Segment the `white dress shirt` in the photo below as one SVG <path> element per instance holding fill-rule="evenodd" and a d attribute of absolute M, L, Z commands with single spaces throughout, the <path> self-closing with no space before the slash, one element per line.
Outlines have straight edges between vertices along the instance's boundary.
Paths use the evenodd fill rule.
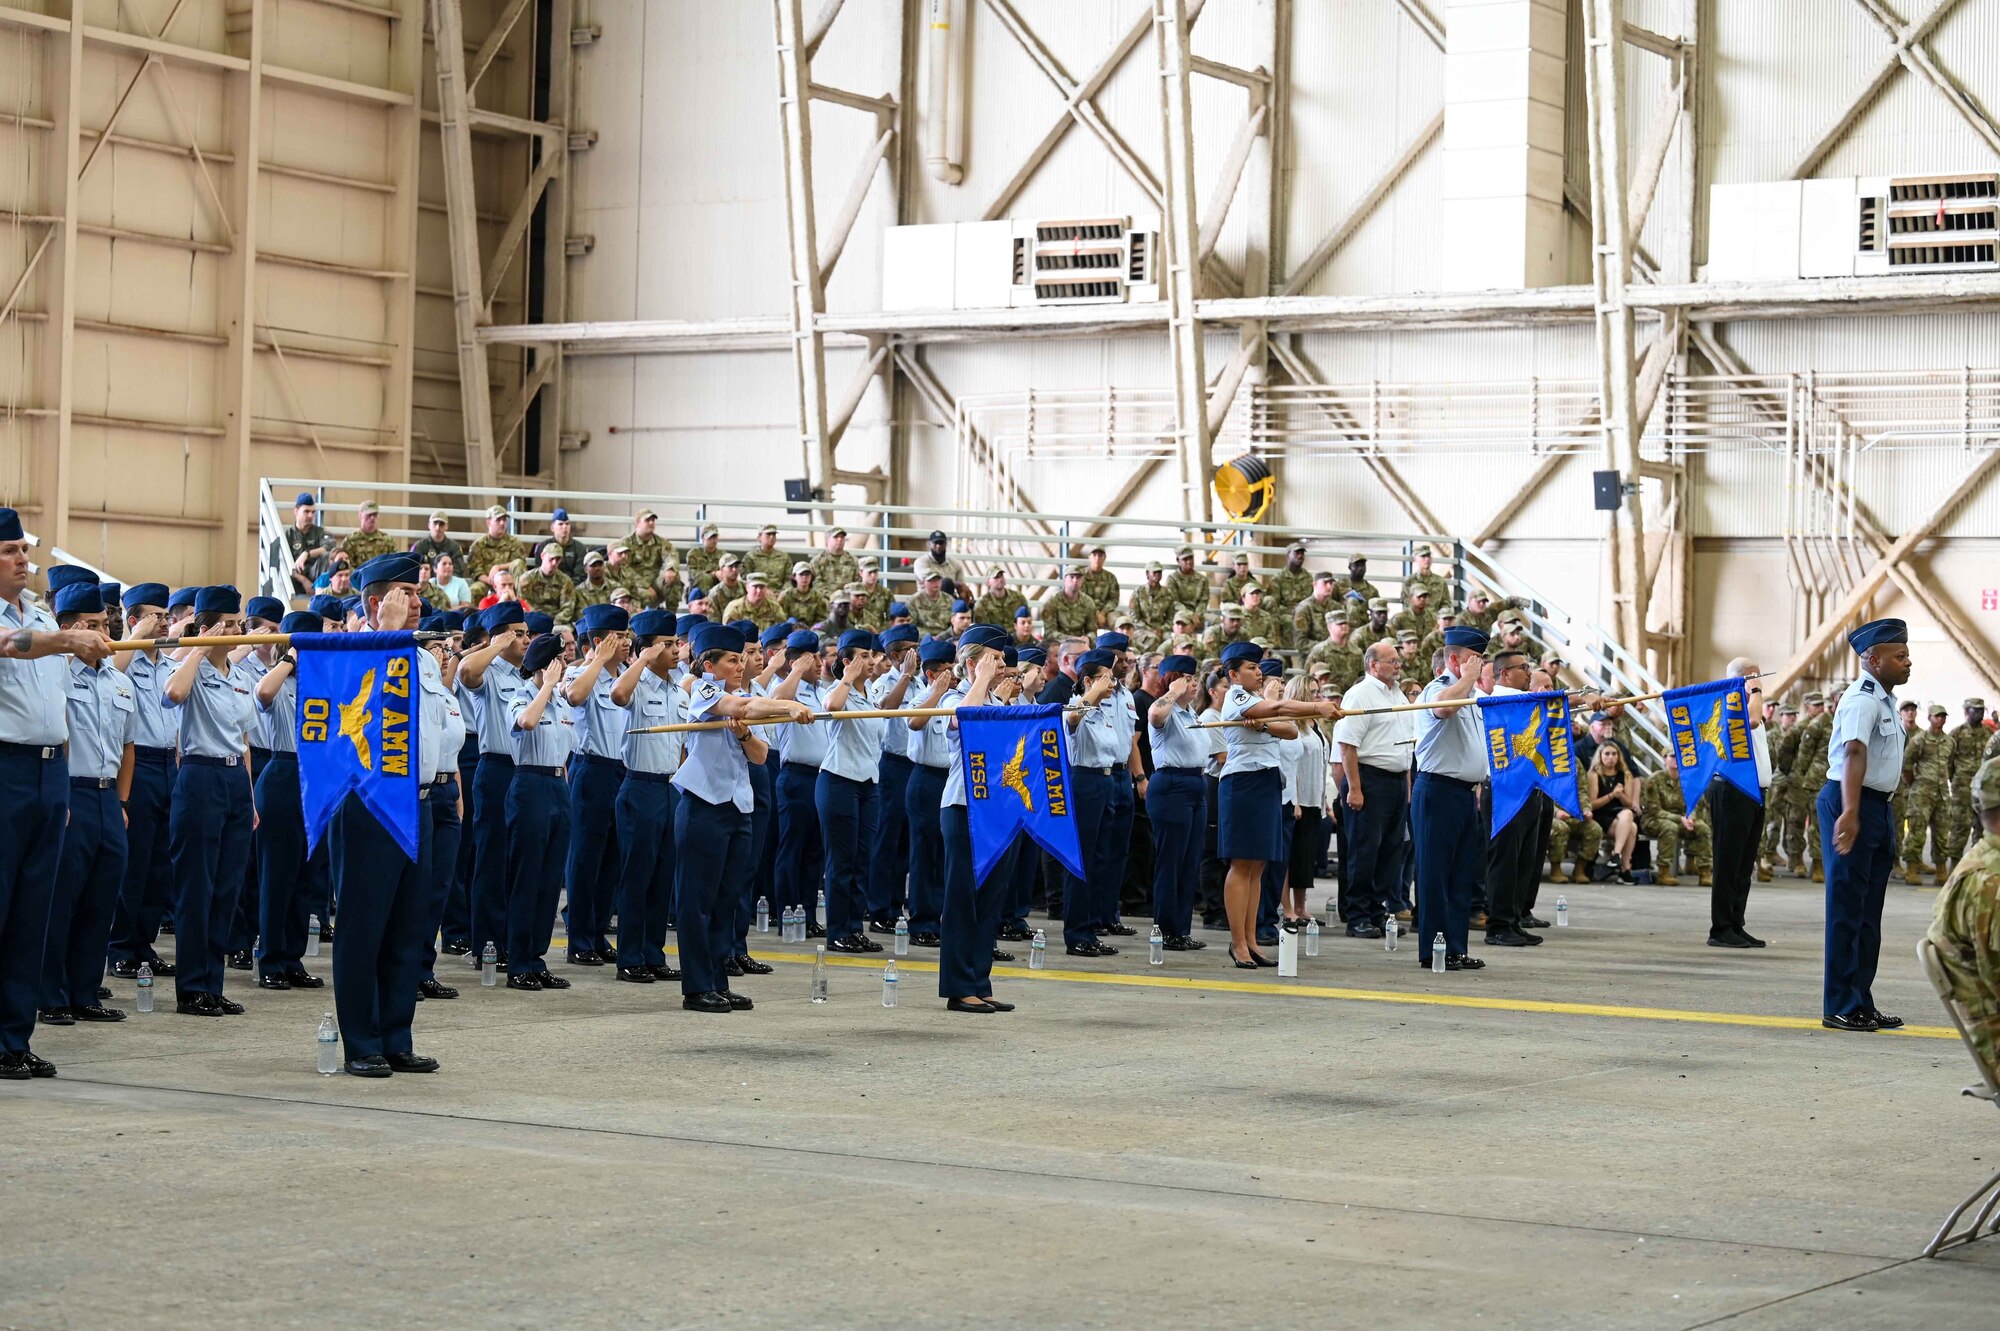
<path fill-rule="evenodd" d="M 1353 745 L 1360 764 L 1397 774 L 1407 773 L 1412 763 L 1416 712 L 1369 716 L 1344 716 L 1335 724 L 1334 737 L 1335 743 Z M 1350 711 L 1405 705 L 1406 700 L 1397 687 L 1365 674 L 1342 696 L 1341 707 Z"/>

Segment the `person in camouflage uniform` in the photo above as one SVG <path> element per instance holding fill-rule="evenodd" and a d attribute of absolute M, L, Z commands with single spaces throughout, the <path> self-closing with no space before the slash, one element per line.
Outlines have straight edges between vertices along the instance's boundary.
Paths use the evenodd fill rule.
<path fill-rule="evenodd" d="M 905 602 L 912 622 L 927 636 L 939 636 L 949 631 L 953 600 L 942 592 L 942 574 L 935 570 L 929 570 L 922 575 L 920 591 Z"/>
<path fill-rule="evenodd" d="M 1255 579 L 1250 557 L 1247 553 L 1238 551 L 1230 558 L 1233 571 L 1224 581 L 1221 594 L 1223 600 L 1241 603 L 1243 586 Z"/>
<path fill-rule="evenodd" d="M 1291 613 L 1294 641 L 1301 645 L 1316 644 L 1324 640 L 1328 616 L 1338 613 L 1344 621 L 1346 617 L 1346 603 L 1334 590 L 1335 576 L 1324 572 L 1314 576 L 1309 594 L 1291 603 Z M 1278 600 L 1280 607 L 1286 602 Z"/>
<path fill-rule="evenodd" d="M 427 524 L 427 535 L 412 544 L 409 550 L 423 563 L 435 568 L 436 561 L 442 554 L 451 556 L 455 569 L 463 569 L 465 562 L 465 551 L 448 533 L 449 515 L 440 509 L 430 515 Z"/>
<path fill-rule="evenodd" d="M 521 542 L 508 531 L 509 514 L 505 506 L 493 505 L 486 512 L 487 534 L 474 542 L 467 552 L 464 574 L 473 583 L 474 603 L 478 602 L 492 590 L 485 580 L 489 570 L 499 565 L 523 564 L 528 554 Z"/>
<path fill-rule="evenodd" d="M 1482 589 L 1474 589 L 1468 597 L 1466 610 L 1461 620 L 1462 624 L 1492 635 L 1496 622 L 1507 612 L 1526 610 L 1527 604 L 1523 598 L 1509 598 L 1496 602 Z"/>
<path fill-rule="evenodd" d="M 538 563 L 543 550 L 553 548 L 559 552 L 559 569 L 574 582 L 582 577 L 582 560 L 589 548 L 574 532 L 574 526 L 565 508 L 559 506 L 551 512 L 550 535 L 535 551 L 535 558 Z"/>
<path fill-rule="evenodd" d="M 528 608 L 549 614 L 558 624 L 573 623 L 578 613 L 575 584 L 560 568 L 560 550 L 554 543 L 545 543 L 540 554 L 539 566 L 517 577 L 520 598 Z"/>
<path fill-rule="evenodd" d="M 1115 631 L 1126 634 L 1134 654 L 1149 654 L 1160 651 L 1165 636 L 1138 622 L 1130 613 L 1122 612 L 1113 616 L 1110 627 Z"/>
<path fill-rule="evenodd" d="M 1106 566 L 1107 550 L 1102 544 L 1093 544 L 1085 547 L 1087 568 L 1080 582 L 1080 591 L 1091 599 L 1098 608 L 1100 627 L 1108 624 L 1110 615 L 1118 608 L 1121 592 L 1119 580 Z"/>
<path fill-rule="evenodd" d="M 1603 827 L 1589 815 L 1588 765 L 1579 762 L 1575 764 L 1578 789 L 1578 808 L 1585 810 L 1585 817 L 1572 817 L 1558 806 L 1555 810 L 1550 832 L 1549 853 L 1552 882 L 1580 884 L 1591 882 L 1590 870 L 1597 858 L 1603 839 Z M 1572 839 L 1576 842 L 1574 866 L 1566 877 L 1561 866 L 1570 850 Z"/>
<path fill-rule="evenodd" d="M 996 568 L 988 575 L 986 592 L 974 602 L 974 622 L 1010 630 L 1017 610 L 1027 606 L 1026 597 L 1017 589 L 1008 588 L 1004 570 Z"/>
<path fill-rule="evenodd" d="M 685 601 L 688 589 L 688 583 L 677 566 L 670 564 L 663 567 L 660 577 L 652 592 L 658 607 L 670 614 L 678 615 Z M 635 595 L 641 596 L 642 604 L 646 601 L 642 589 L 634 587 Z"/>
<path fill-rule="evenodd" d="M 845 549 L 848 535 L 844 528 L 835 527 L 825 535 L 825 548 L 811 560 L 818 586 L 830 592 L 859 582 L 860 571 L 859 561 Z"/>
<path fill-rule="evenodd" d="M 632 587 L 642 604 L 650 604 L 661 570 L 666 566 L 680 564 L 680 555 L 674 544 L 657 534 L 658 514 L 647 507 L 635 515 L 632 534 L 622 541 L 630 573 L 618 576 L 615 565 L 606 571 Z"/>
<path fill-rule="evenodd" d="M 1907 796 L 1909 787 L 1906 772 L 1899 778 L 1898 788 L 1890 797 L 1891 826 L 1895 845 L 1900 848 L 1905 832 L 1907 813 Z M 1919 730 L 1917 718 L 1919 707 L 1914 700 L 1905 700 L 1898 705 L 1897 714 L 1903 733 L 1903 740 L 1906 750 L 1909 741 Z"/>
<path fill-rule="evenodd" d="M 1206 618 L 1184 607 L 1178 607 L 1173 615 L 1167 640 L 1170 645 L 1184 640 L 1192 644 L 1190 652 L 1197 650 Z"/>
<path fill-rule="evenodd" d="M 358 530 L 348 534 L 340 543 L 339 548 L 348 556 L 351 567 L 358 569 L 367 562 L 382 555 L 396 552 L 398 545 L 395 539 L 379 531 L 379 507 L 374 501 L 365 501 L 359 505 L 357 516 Z"/>
<path fill-rule="evenodd" d="M 1975 830 L 1970 795 L 1971 785 L 1981 762 L 1988 735 L 1983 723 L 1985 708 L 1982 698 L 1966 698 L 1963 703 L 1965 723 L 1949 732 L 1951 743 L 1951 784 L 1949 805 L 1948 842 L 1951 858 L 1955 860 L 1968 843 L 1969 835 Z"/>
<path fill-rule="evenodd" d="M 714 584 L 708 588 L 712 620 L 729 603 L 743 595 L 745 590 L 739 559 L 735 554 L 725 552 L 718 566 Z M 716 618 L 716 622 L 727 622 Z"/>
<path fill-rule="evenodd" d="M 1351 557 L 1348 566 L 1348 575 L 1339 588 L 1343 595 L 1349 590 L 1358 591 L 1366 600 L 1371 601 L 1381 597 L 1381 593 L 1366 577 L 1368 557 L 1360 552 Z"/>
<path fill-rule="evenodd" d="M 727 604 L 723 610 L 722 622 L 727 623 L 747 619 L 756 624 L 760 633 L 787 617 L 777 597 L 770 595 L 768 581 L 762 573 L 752 573 L 745 580 L 743 595 Z"/>
<path fill-rule="evenodd" d="M 1289 612 L 1312 594 L 1316 583 L 1315 575 L 1305 569 L 1307 548 L 1303 542 L 1295 542 L 1287 548 L 1286 563 L 1281 570 L 1261 580 L 1266 587 L 1270 605 L 1281 612 Z M 1316 633 L 1318 621 L 1314 621 Z"/>
<path fill-rule="evenodd" d="M 1049 635 L 1091 636 L 1098 626 L 1098 606 L 1094 600 L 1081 592 L 1081 583 L 1085 568 L 1079 564 L 1072 564 L 1064 569 L 1060 590 L 1044 597 L 1041 606 L 1041 619 L 1045 630 Z"/>
<path fill-rule="evenodd" d="M 1444 646 L 1443 635 L 1446 630 L 1456 626 L 1458 619 L 1458 613 L 1455 608 L 1447 605 L 1437 614 L 1435 627 L 1419 641 L 1418 655 L 1421 660 L 1428 661 Z"/>
<path fill-rule="evenodd" d="M 1164 586 L 1171 596 L 1174 604 L 1186 607 L 1197 615 L 1204 616 L 1209 612 L 1210 586 L 1208 579 L 1195 570 L 1195 556 L 1191 547 L 1183 546 L 1176 551 L 1176 570 L 1165 578 Z"/>
<path fill-rule="evenodd" d="M 1792 856 L 1791 872 L 1803 877 L 1811 876 L 1808 865 L 1818 860 L 1817 820 L 1813 805 L 1826 780 L 1828 743 L 1831 729 L 1831 719 L 1823 693 L 1811 692 L 1804 696 L 1805 710 L 1797 727 L 1797 737 L 1790 766 L 1789 803 L 1785 812 L 1784 838 L 1787 845 L 1796 849 Z"/>
<path fill-rule="evenodd" d="M 1906 818 L 1901 853 L 1904 882 L 1917 885 L 1923 873 L 1930 872 L 1938 882 L 1947 875 L 1949 813 L 1945 807 L 1949 792 L 1951 743 L 1944 730 L 1949 711 L 1940 704 L 1932 704 L 1928 712 L 1929 726 L 1910 735 L 1904 749 L 1902 785 L 1906 792 Z M 1927 867 L 1923 859 L 1927 839 L 1931 845 L 1936 868 Z"/>
<path fill-rule="evenodd" d="M 1767 812 L 1757 873 L 1757 882 L 1771 882 L 1775 858 L 1785 850 L 1782 844 L 1784 813 L 1790 801 L 1791 776 L 1789 771 L 1797 749 L 1798 708 L 1786 702 L 1776 708 L 1776 724 L 1767 738 L 1772 771 L 1772 783 L 1765 793 Z"/>
<path fill-rule="evenodd" d="M 1687 813 L 1679 776 L 1673 765 L 1665 765 L 1643 780 L 1641 787 L 1640 833 L 1658 843 L 1658 854 L 1655 859 L 1655 883 L 1665 886 L 1678 886 L 1679 853 L 1685 841 L 1690 860 L 1702 886 L 1712 884 L 1712 832 L 1705 801 L 1699 801 L 1692 816 Z"/>
<path fill-rule="evenodd" d="M 1242 606 L 1232 601 L 1224 603 L 1220 608 L 1220 623 L 1208 631 L 1202 641 L 1204 655 L 1219 658 L 1224 648 L 1233 643 L 1248 642 L 1251 636 L 1244 627 L 1244 611 Z"/>
<path fill-rule="evenodd" d="M 1414 570 L 1404 578 L 1402 591 L 1405 603 L 1409 603 L 1412 593 L 1420 586 L 1430 591 L 1429 607 L 1435 612 L 1452 601 L 1451 585 L 1443 576 L 1433 571 L 1433 552 L 1428 545 L 1419 545 L 1413 555 Z"/>
<path fill-rule="evenodd" d="M 1132 613 L 1137 621 L 1156 632 L 1163 634 L 1170 630 L 1175 604 L 1172 594 L 1163 584 L 1164 568 L 1157 560 L 1146 564 L 1144 585 L 1134 589 L 1131 598 Z"/>
<path fill-rule="evenodd" d="M 1245 632 L 1254 640 L 1260 638 L 1267 640 L 1274 648 L 1288 648 L 1291 643 L 1291 632 L 1288 617 L 1266 606 L 1263 586 L 1253 579 L 1243 585 L 1243 624 Z"/>
<path fill-rule="evenodd" d="M 742 557 L 742 566 L 746 579 L 752 573 L 762 573 L 769 587 L 783 586 L 789 581 L 793 558 L 777 547 L 778 527 L 768 524 L 758 530 L 757 547 Z"/>
<path fill-rule="evenodd" d="M 1310 650 L 1304 660 L 1308 668 L 1323 666 L 1328 670 L 1331 678 L 1342 694 L 1360 679 L 1364 666 L 1361 649 L 1351 643 L 1352 630 L 1341 611 L 1329 611 L 1325 618 L 1327 636 Z"/>
<path fill-rule="evenodd" d="M 1395 633 L 1388 626 L 1389 617 L 1388 604 L 1383 598 L 1375 597 L 1367 603 L 1368 619 L 1354 635 L 1355 644 L 1364 651 L 1375 642 L 1384 640 L 1395 641 Z"/>
<path fill-rule="evenodd" d="M 605 553 L 593 549 L 583 556 L 583 579 L 575 584 L 574 597 L 578 613 L 592 605 L 608 604 L 614 593 L 624 585 L 610 577 Z"/>
<path fill-rule="evenodd" d="M 824 619 L 829 609 L 828 599 L 816 586 L 816 578 L 812 565 L 799 560 L 792 567 L 792 585 L 780 596 L 780 603 L 786 615 L 795 620 L 802 626 L 810 626 Z"/>
<path fill-rule="evenodd" d="M 1935 947 L 1954 999 L 1965 1008 L 1966 1025 L 1973 1049 L 1989 1076 L 2000 1078 L 2000 760 L 1985 759 L 1968 783 L 1969 807 L 1979 816 L 1979 840 L 1960 861 L 1936 897 L 1928 938 Z"/>
<path fill-rule="evenodd" d="M 1408 630 L 1415 632 L 1420 641 L 1437 628 L 1437 619 L 1430 607 L 1430 592 L 1428 587 L 1419 586 L 1405 589 L 1406 609 L 1392 616 L 1387 627 L 1399 633 Z M 1509 644 L 1518 648 L 1520 644 Z"/>
<path fill-rule="evenodd" d="M 700 529 L 698 546 L 688 552 L 684 564 L 685 575 L 690 586 L 698 585 L 705 589 L 713 585 L 724 553 L 719 545 L 720 529 L 711 523 Z"/>
<path fill-rule="evenodd" d="M 880 584 L 881 573 L 879 567 L 872 562 L 862 566 L 860 584 L 849 588 L 853 613 L 856 620 L 863 628 L 878 633 L 888 626 L 889 590 Z"/>

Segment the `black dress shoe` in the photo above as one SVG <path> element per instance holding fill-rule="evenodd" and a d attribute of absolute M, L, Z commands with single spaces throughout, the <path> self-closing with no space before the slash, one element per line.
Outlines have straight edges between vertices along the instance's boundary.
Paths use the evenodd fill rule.
<path fill-rule="evenodd" d="M 1166 935 L 1163 940 L 1163 950 L 1179 952 L 1191 950 L 1189 945 L 1193 940 L 1181 935 Z"/>
<path fill-rule="evenodd" d="M 518 974 L 509 974 L 504 987 L 513 990 L 540 992 L 543 987 L 543 976 L 530 972 L 523 972 Z"/>
<path fill-rule="evenodd" d="M 862 953 L 866 951 L 865 940 L 859 940 L 853 937 L 831 938 L 825 945 L 827 951 L 831 953 Z"/>
<path fill-rule="evenodd" d="M 388 1067 L 394 1072 L 409 1073 L 432 1073 L 439 1070 L 440 1064 L 436 1059 L 411 1052 L 390 1053 L 385 1056 Z"/>
<path fill-rule="evenodd" d="M 940 947 L 942 942 L 940 934 L 933 932 L 913 933 L 910 940 L 913 945 L 925 947 Z"/>
<path fill-rule="evenodd" d="M 107 1001 L 114 996 L 111 989 L 107 986 L 99 985 L 96 991 L 96 997 L 99 1003 Z"/>
<path fill-rule="evenodd" d="M 1877 1024 L 1869 1017 L 1862 1013 L 1838 1015 L 1823 1015 L 1822 1026 L 1829 1029 L 1861 1033 L 1872 1033 L 1878 1029 Z"/>
<path fill-rule="evenodd" d="M 1235 955 L 1232 945 L 1227 951 L 1230 961 L 1235 968 L 1255 971 L 1260 968 L 1255 960 L 1240 959 Z"/>
<path fill-rule="evenodd" d="M 173 978 L 177 973 L 177 968 L 173 962 L 162 959 L 154 959 L 150 963 L 153 974 L 156 979 L 165 978 Z"/>
<path fill-rule="evenodd" d="M 1125 926 L 1121 923 L 1114 923 L 1097 930 L 1101 933 L 1116 936 L 1135 936 L 1136 930 L 1129 926 Z"/>
<path fill-rule="evenodd" d="M 680 971 L 674 967 L 662 964 L 649 966 L 648 968 L 658 982 L 678 982 L 682 977 Z"/>
<path fill-rule="evenodd" d="M 319 938 L 322 943 L 333 941 L 333 929 L 330 920 L 321 924 L 319 932 Z"/>
<path fill-rule="evenodd" d="M 1259 930 L 1255 936 L 1255 946 L 1277 946 L 1279 940 L 1277 930 Z"/>
<path fill-rule="evenodd" d="M 386 1078 L 393 1075 L 393 1071 L 387 1059 L 379 1054 L 360 1058 L 350 1059 L 345 1063 L 345 1070 L 349 1075 L 370 1078 Z"/>
<path fill-rule="evenodd" d="M 232 953 L 227 957 L 226 964 L 229 969 L 248 971 L 253 967 L 253 958 L 251 952 L 246 950 Z"/>
<path fill-rule="evenodd" d="M 1750 943 L 1742 940 L 1732 931 L 1726 931 L 1720 934 L 1711 934 L 1706 941 L 1708 946 L 1715 947 L 1746 950 L 1754 946 Z"/>
<path fill-rule="evenodd" d="M 984 1000 L 988 1006 L 997 1012 L 1010 1012 L 1015 1010 L 1016 1005 L 989 997 Z"/>
<path fill-rule="evenodd" d="M 569 955 L 569 964 L 573 966 L 603 966 L 604 958 L 597 955 L 597 953 L 586 948 L 582 952 L 572 948 Z"/>
<path fill-rule="evenodd" d="M 161 936 L 174 936 L 176 927 L 173 920 L 170 919 L 162 921 L 158 931 Z"/>
<path fill-rule="evenodd" d="M 707 992 L 683 996 L 682 1007 L 686 1010 L 716 1014 L 727 1014 L 734 1010 L 728 999 L 721 992 Z"/>
<path fill-rule="evenodd" d="M 471 944 L 467 941 L 454 940 L 443 943 L 440 948 L 441 952 L 447 955 L 468 955 L 471 951 Z"/>
<path fill-rule="evenodd" d="M 1488 930 L 1485 936 L 1487 942 L 1492 945 L 1519 947 L 1527 947 L 1539 945 L 1544 941 L 1541 937 L 1529 934 L 1516 926 L 1500 930 Z"/>
<path fill-rule="evenodd" d="M 311 974 L 302 969 L 289 970 L 285 973 L 285 977 L 293 989 L 315 989 L 325 986 L 325 979 Z"/>
<path fill-rule="evenodd" d="M 723 959 L 723 969 L 726 975 L 735 978 L 741 978 L 745 972 L 733 956 Z M 842 950 L 837 948 L 833 950 Z"/>
<path fill-rule="evenodd" d="M 826 932 L 824 927 L 818 923 L 808 923 L 806 930 L 806 936 L 809 938 L 822 938 L 826 937 Z"/>
<path fill-rule="evenodd" d="M 108 974 L 115 978 L 130 980 L 136 978 L 139 962 L 127 960 L 120 960 L 111 963 L 108 969 Z"/>
<path fill-rule="evenodd" d="M 121 1009 L 112 1008 L 97 1004 L 98 1005 L 74 1006 L 69 1011 L 79 1022 L 90 1023 L 109 1023 L 127 1020 L 127 1013 Z"/>
<path fill-rule="evenodd" d="M 1455 954 L 1447 956 L 1447 971 L 1483 969 L 1487 965 L 1484 961 L 1469 954 Z"/>
<path fill-rule="evenodd" d="M 288 977 L 281 973 L 269 973 L 258 976 L 258 988 L 275 991 L 290 991 L 293 987 Z"/>
<path fill-rule="evenodd" d="M 733 959 L 744 974 L 761 975 L 773 973 L 773 967 L 755 959 L 746 954 L 741 954 Z"/>
<path fill-rule="evenodd" d="M 1878 1029 L 1896 1029 L 1901 1027 L 1905 1024 L 1903 1018 L 1883 1013 L 1877 1009 L 1871 1007 L 1864 1010 L 1862 1014 L 1872 1021 Z"/>
<path fill-rule="evenodd" d="M 57 1069 L 55 1065 L 37 1055 L 31 1050 L 24 1050 L 23 1054 L 26 1065 L 32 1077 L 45 1079 L 57 1076 Z"/>
<path fill-rule="evenodd" d="M 996 938 L 1001 941 L 1008 941 L 1027 942 L 1032 941 L 1033 931 L 1021 925 L 1012 925 L 998 931 Z"/>
<path fill-rule="evenodd" d="M 863 952 L 872 953 L 880 953 L 884 951 L 884 946 L 858 933 L 849 936 L 849 941 L 858 945 Z"/>
<path fill-rule="evenodd" d="M 204 992 L 176 998 L 175 1009 L 178 1014 L 205 1017 L 219 1017 L 223 1014 L 218 997 Z"/>
<path fill-rule="evenodd" d="M 1011 962 L 1015 960 L 1015 955 L 1011 952 L 1000 949 L 996 947 L 992 951 L 992 960 L 995 962 Z"/>
<path fill-rule="evenodd" d="M 544 972 L 539 975 L 542 988 L 546 990 L 566 990 L 572 987 L 571 982 L 560 976 L 548 972 Z"/>
<path fill-rule="evenodd" d="M 1768 945 L 1765 940 L 1758 939 L 1740 928 L 1733 931 L 1733 932 L 1740 945 L 1752 948 L 1764 948 Z"/>
<path fill-rule="evenodd" d="M 616 977 L 619 981 L 647 984 L 655 983 L 655 979 L 649 968 L 643 967 L 622 967 L 617 968 Z"/>
<path fill-rule="evenodd" d="M 66 1027 L 76 1025 L 76 1020 L 67 1007 L 41 1008 L 37 1010 L 36 1020 L 39 1025 Z"/>
<path fill-rule="evenodd" d="M 1369 923 L 1347 925 L 1345 932 L 1348 937 L 1367 939 L 1381 939 L 1384 935 L 1384 930 L 1379 926 Z"/>
<path fill-rule="evenodd" d="M 0 1054 L 0 1080 L 29 1080 L 33 1074 L 28 1064 L 26 1051 L 12 1051 Z"/>
<path fill-rule="evenodd" d="M 977 999 L 953 998 L 947 1001 L 947 1011 L 981 1014 L 994 1014 L 1000 1010 L 996 1007 Z"/>
<path fill-rule="evenodd" d="M 1184 934 L 1181 938 L 1185 950 L 1194 951 L 1204 950 L 1209 944 L 1205 942 Z"/>
<path fill-rule="evenodd" d="M 425 1000 L 451 1000 L 459 997 L 459 991 L 434 979 L 427 979 L 419 983 L 419 993 Z"/>
<path fill-rule="evenodd" d="M 1518 922 L 1518 927 L 1522 929 L 1546 929 L 1552 927 L 1549 922 L 1533 915 L 1529 914 L 1522 917 Z"/>
<path fill-rule="evenodd" d="M 1110 954 L 1103 945 L 1095 943 L 1080 943 L 1068 945 L 1065 950 L 1068 956 L 1096 957 Z"/>
<path fill-rule="evenodd" d="M 243 1005 L 222 995 L 215 995 L 216 1002 L 223 1015 L 243 1015 L 246 1009 Z"/>
<path fill-rule="evenodd" d="M 754 1006 L 753 1000 L 747 996 L 726 990 L 721 994 L 732 1010 L 751 1010 Z"/>

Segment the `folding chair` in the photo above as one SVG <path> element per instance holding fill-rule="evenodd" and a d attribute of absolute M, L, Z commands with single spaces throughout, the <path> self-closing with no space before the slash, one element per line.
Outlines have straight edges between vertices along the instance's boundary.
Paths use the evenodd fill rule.
<path fill-rule="evenodd" d="M 1994 1220 L 1996 1210 L 2000 1210 L 2000 1172 L 1996 1172 L 1954 1208 L 1922 1254 L 1926 1258 L 1933 1257 L 1946 1248 L 1968 1243 L 1986 1235 L 2000 1233 L 2000 1220 Z M 1984 1086 L 1965 1087 L 1961 1094 L 1985 1100 L 2000 1109 L 2000 1082 L 1978 1057 L 1971 1042 L 1966 1010 L 1953 996 L 1950 982 L 1943 968 L 1935 945 L 1926 937 L 1918 945 L 1919 959 L 1954 1026 L 1979 1070 Z M 1979 1203 L 1983 1202 L 1971 1224 L 1953 1231 L 1967 1211 Z"/>

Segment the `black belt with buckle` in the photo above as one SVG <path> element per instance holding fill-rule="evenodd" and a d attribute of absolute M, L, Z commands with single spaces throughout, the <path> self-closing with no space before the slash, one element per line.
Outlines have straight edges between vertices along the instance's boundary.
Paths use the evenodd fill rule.
<path fill-rule="evenodd" d="M 102 778 L 70 777 L 70 785 L 74 788 L 97 790 L 110 789 L 116 785 L 116 777 Z"/>
<path fill-rule="evenodd" d="M 516 763 L 514 767 L 516 772 L 543 775 L 560 779 L 563 774 L 563 768 L 555 766 L 535 766 Z"/>
<path fill-rule="evenodd" d="M 191 765 L 235 768 L 242 765 L 242 757 L 234 755 L 224 757 L 184 754 L 181 759 L 182 765 Z"/>
<path fill-rule="evenodd" d="M 63 746 L 59 744 L 46 746 L 24 744 L 0 741 L 0 755 L 18 757 L 23 757 L 47 761 L 63 755 Z"/>

